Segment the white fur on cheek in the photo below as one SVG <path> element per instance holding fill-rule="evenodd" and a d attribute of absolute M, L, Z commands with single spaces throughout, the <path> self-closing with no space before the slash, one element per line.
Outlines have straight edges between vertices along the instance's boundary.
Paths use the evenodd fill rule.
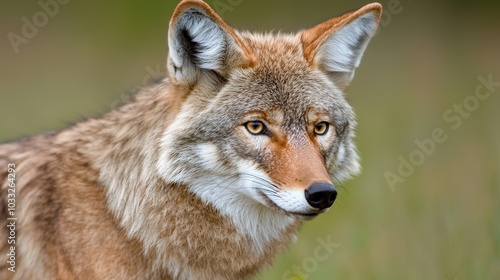
<path fill-rule="evenodd" d="M 239 160 L 238 172 L 247 174 L 241 176 L 236 180 L 228 176 L 219 176 L 215 175 L 197 180 L 190 184 L 190 190 L 198 196 L 201 200 L 214 206 L 223 215 L 229 218 L 235 226 L 238 231 L 243 235 L 249 236 L 253 242 L 255 251 L 260 254 L 263 254 L 267 245 L 272 241 L 279 237 L 283 232 L 294 220 L 294 219 L 276 211 L 263 204 L 262 198 L 258 194 L 257 190 L 263 187 L 259 180 L 251 179 L 252 176 L 269 180 L 266 174 L 260 171 L 250 162 L 243 160 Z"/>
<path fill-rule="evenodd" d="M 214 167 L 217 167 L 219 160 L 219 153 L 218 149 L 214 144 L 208 143 L 204 143 L 196 145 L 198 155 L 200 159 L 199 162 L 202 167 L 207 170 L 214 169 Z"/>
<path fill-rule="evenodd" d="M 317 211 L 318 210 L 310 206 L 306 199 L 304 190 L 296 189 L 286 190 L 280 191 L 279 195 L 274 196 L 270 197 L 276 205 L 282 209 L 290 213 L 305 214 L 309 213 L 313 211 Z"/>
<path fill-rule="evenodd" d="M 188 103 L 181 108 L 181 112 L 163 134 L 160 145 L 160 153 L 156 167 L 158 172 L 165 181 L 169 183 L 182 183 L 189 182 L 193 179 L 191 172 L 187 172 L 184 162 L 192 161 L 196 162 L 197 158 L 192 155 L 185 152 L 179 155 L 175 155 L 179 148 L 176 145 L 176 139 L 185 132 L 185 124 L 190 122 L 195 111 Z"/>
<path fill-rule="evenodd" d="M 345 147 L 343 143 L 341 143 L 338 150 L 337 157 L 337 161 L 341 163 L 344 160 L 346 153 Z"/>

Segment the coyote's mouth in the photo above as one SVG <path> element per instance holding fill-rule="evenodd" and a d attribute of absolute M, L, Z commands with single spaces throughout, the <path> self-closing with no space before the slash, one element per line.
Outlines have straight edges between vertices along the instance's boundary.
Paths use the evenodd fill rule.
<path fill-rule="evenodd" d="M 292 216 L 299 219 L 306 220 L 311 220 L 315 218 L 320 214 L 326 212 L 326 208 L 325 210 L 312 210 L 308 212 L 294 212 L 288 211 L 284 209 L 278 205 L 271 199 L 261 190 L 258 190 L 258 194 L 262 197 L 268 207 L 272 209 L 282 213 L 289 216 Z"/>

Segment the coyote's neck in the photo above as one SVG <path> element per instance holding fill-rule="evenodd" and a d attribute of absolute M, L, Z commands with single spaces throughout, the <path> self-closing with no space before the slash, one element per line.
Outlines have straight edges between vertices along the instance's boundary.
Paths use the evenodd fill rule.
<path fill-rule="evenodd" d="M 107 198 L 107 205 L 129 237 L 141 241 L 144 247 L 144 254 L 151 264 L 151 271 L 159 271 L 167 269 L 174 278 L 209 278 L 219 271 L 233 271 L 236 278 L 242 278 L 267 263 L 290 242 L 299 223 L 279 224 L 280 232 L 272 229 L 274 238 L 255 238 L 256 234 L 265 234 L 266 230 L 257 227 L 276 227 L 276 220 L 271 217 L 261 217 L 262 211 L 244 216 L 242 212 L 233 213 L 235 219 L 227 218 L 232 213 L 224 213 L 205 203 L 185 186 L 167 184 L 157 175 L 155 165 L 158 159 L 158 144 L 167 126 L 178 111 L 180 102 L 168 84 L 163 84 L 150 91 L 142 92 L 136 96 L 136 100 L 106 115 L 101 119 L 91 120 L 68 131 L 63 132 L 58 138 L 60 142 L 72 143 L 71 138 L 79 137 L 80 146 L 74 148 L 92 161 L 92 167 L 99 171 L 101 183 Z M 252 227 L 253 232 L 243 232 L 246 225 Z M 265 239 L 266 244 L 254 244 Z M 187 267 L 191 269 L 179 270 Z"/>

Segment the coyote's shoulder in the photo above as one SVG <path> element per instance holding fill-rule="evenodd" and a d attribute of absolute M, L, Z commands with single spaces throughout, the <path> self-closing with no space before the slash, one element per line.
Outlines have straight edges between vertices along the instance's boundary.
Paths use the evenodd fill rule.
<path fill-rule="evenodd" d="M 335 180 L 346 178 L 360 170 L 353 140 L 356 123 L 354 113 L 343 94 L 377 25 L 381 9 L 380 5 L 372 4 L 296 34 L 274 34 L 258 35 L 232 30 L 204 1 L 188 0 L 179 4 L 172 18 L 169 31 L 168 77 L 159 83 L 139 91 L 131 101 L 99 118 L 89 119 L 63 130 L 0 145 L 0 218 L 1 228 L 0 255 L 6 256 L 15 250 L 15 272 L 11 272 L 9 260 L 0 262 L 0 279 L 246 279 L 257 273 L 290 243 L 302 221 L 311 219 L 328 210 L 336 198 Z M 7 218 L 15 218 L 15 245 L 4 242 L 11 233 Z M 8 202 L 10 197 L 15 197 L 15 211 Z"/>

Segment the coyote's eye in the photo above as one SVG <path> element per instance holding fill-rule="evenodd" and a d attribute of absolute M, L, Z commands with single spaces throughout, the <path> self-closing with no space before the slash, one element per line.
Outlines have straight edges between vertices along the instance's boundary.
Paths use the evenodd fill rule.
<path fill-rule="evenodd" d="M 245 128 L 247 129 L 250 134 L 255 135 L 262 135 L 266 133 L 267 131 L 267 129 L 264 123 L 260 121 L 251 121 L 244 124 Z"/>
<path fill-rule="evenodd" d="M 329 123 L 325 122 L 320 122 L 315 125 L 314 132 L 317 135 L 325 135 L 329 130 Z"/>

